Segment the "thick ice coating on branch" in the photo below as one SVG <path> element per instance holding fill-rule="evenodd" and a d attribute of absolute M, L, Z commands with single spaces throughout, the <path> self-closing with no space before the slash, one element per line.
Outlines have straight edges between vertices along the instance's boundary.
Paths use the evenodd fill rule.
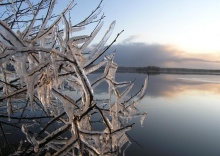
<path fill-rule="evenodd" d="M 2 23 L 4 22 L 0 20 L 0 43 L 1 41 L 4 45 L 5 43 L 5 46 L 10 47 L 22 47 L 26 46 L 24 44 L 16 35 L 5 23 Z"/>
<path fill-rule="evenodd" d="M 129 97 L 130 92 L 135 82 L 130 81 L 116 82 L 116 76 L 118 65 L 114 61 L 115 52 L 103 58 L 102 54 L 110 47 L 105 45 L 112 34 L 116 21 L 112 22 L 99 42 L 95 45 L 91 44 L 104 25 L 103 19 L 104 15 L 100 17 L 102 0 L 91 14 L 83 20 L 77 24 L 73 24 L 70 17 L 73 8 L 74 1 L 72 0 L 60 14 L 56 14 L 56 4 L 60 1 L 54 0 L 40 0 L 39 2 L 31 0 L 19 1 L 21 0 L 12 1 L 8 4 L 8 0 L 4 0 L 0 3 L 4 3 L 7 7 L 12 6 L 12 12 L 8 12 L 9 17 L 0 18 L 0 64 L 1 70 L 0 75 L 1 79 L 0 84 L 0 101 L 5 103 L 5 114 L 12 119 L 14 111 L 21 110 L 21 121 L 24 116 L 25 108 L 16 109 L 14 103 L 22 99 L 26 102 L 26 107 L 31 108 L 32 111 L 37 110 L 47 117 L 46 123 L 41 124 L 35 118 L 27 124 L 22 124 L 21 129 L 30 145 L 25 151 L 29 156 L 34 152 L 40 155 L 45 151 L 49 154 L 54 155 L 84 155 L 85 153 L 90 156 L 97 155 L 104 155 L 113 156 L 123 152 L 122 150 L 132 142 L 128 139 L 126 132 L 132 128 L 133 124 L 127 124 L 133 117 L 139 117 L 142 126 L 147 112 L 142 112 L 138 110 L 138 105 L 144 96 L 147 85 L 147 78 L 141 88 L 134 96 Z M 104 97 L 97 93 L 96 86 L 98 86 L 103 82 L 107 84 L 105 92 L 108 94 Z M 90 24 L 95 24 L 94 29 L 89 33 L 81 31 Z M 40 128 L 40 132 L 31 132 L 35 127 Z M 97 75 L 97 78 L 92 84 L 91 81 L 93 75 Z M 79 33 L 72 33 L 80 30 Z M 114 43 L 118 36 L 110 45 Z M 27 115 L 26 118 L 32 118 Z M 100 126 L 96 126 L 97 122 Z"/>

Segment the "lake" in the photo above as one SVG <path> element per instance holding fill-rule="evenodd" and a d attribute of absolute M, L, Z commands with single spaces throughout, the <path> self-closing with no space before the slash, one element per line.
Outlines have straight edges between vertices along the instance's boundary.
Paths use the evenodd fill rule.
<path fill-rule="evenodd" d="M 147 115 L 144 121 L 143 127 L 141 126 L 139 117 L 138 117 L 129 122 L 135 124 L 132 129 L 128 134 L 132 143 L 126 151 L 126 156 L 142 155 L 155 156 L 162 156 L 166 155 L 173 156 L 205 156 L 209 155 L 214 156 L 220 155 L 220 121 L 219 123 L 220 115 L 220 83 L 219 76 L 209 75 L 180 75 L 163 74 L 159 75 L 149 75 L 148 80 L 148 85 L 146 94 L 140 105 L 138 107 L 140 111 L 146 111 Z M 135 80 L 135 84 L 131 94 L 133 94 L 138 91 L 147 75 L 146 74 L 126 73 L 118 73 L 116 76 L 116 81 Z M 19 133 L 17 128 L 13 129 L 2 123 L 4 130 L 8 130 L 7 136 L 10 143 L 26 137 L 23 133 Z M 106 91 L 103 90 L 106 86 L 105 82 L 95 89 L 95 92 L 99 94 L 99 96 L 108 96 Z M 1 132 L 0 139 L 1 149 L 5 143 Z M 89 78 L 93 79 L 99 74 L 94 74 Z M 0 118 L 1 121 L 7 122 L 9 120 Z M 35 114 L 40 114 L 39 112 Z"/>
<path fill-rule="evenodd" d="M 133 141 L 132 145 L 126 150 L 126 156 L 139 155 L 160 156 L 164 155 L 175 156 L 205 156 L 210 155 L 215 156 L 220 155 L 220 121 L 219 123 L 220 115 L 220 83 L 219 76 L 207 75 L 173 75 L 165 74 L 163 75 L 150 75 L 149 77 L 148 86 L 145 97 L 139 107 L 140 110 L 147 111 L 147 116 L 145 119 L 143 127 L 141 127 L 137 118 L 135 121 L 136 123 L 133 129 L 128 133 L 139 145 Z M 137 86 L 140 86 L 146 76 L 145 74 L 118 74 L 119 79 L 127 79 L 134 80 L 135 77 Z"/>

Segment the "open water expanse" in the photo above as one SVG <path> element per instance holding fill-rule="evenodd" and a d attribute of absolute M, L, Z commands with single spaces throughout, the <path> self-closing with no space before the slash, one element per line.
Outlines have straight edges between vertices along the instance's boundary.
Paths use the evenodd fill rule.
<path fill-rule="evenodd" d="M 129 148 L 125 151 L 126 156 L 132 156 L 136 155 L 143 156 L 206 156 L 220 156 L 220 77 L 211 75 L 180 75 L 162 74 L 160 75 L 150 75 L 148 81 L 148 87 L 144 98 L 138 107 L 140 111 L 146 111 L 147 115 L 144 121 L 143 127 L 141 126 L 139 117 L 134 119 L 129 123 L 135 123 L 134 127 L 127 133 L 131 139 L 132 143 Z M 136 93 L 139 89 L 147 76 L 146 74 L 120 73 L 116 75 L 116 81 L 135 80 L 135 84 L 131 94 Z M 13 128 L 4 123 L 7 122 L 15 122 L 14 120 L 8 121 L 7 119 L 0 118 L 3 123 L 1 123 L 4 129 L 9 142 L 13 143 L 17 142 L 21 139 L 25 139 L 25 135 L 19 131 L 16 127 Z M 107 91 L 102 90 L 108 86 L 104 83 L 95 89 L 97 96 L 108 97 Z M 0 136 L 1 149 L 5 144 L 2 132 L 1 131 Z M 94 74 L 89 78 L 94 79 L 99 74 Z M 40 114 L 40 111 L 35 114 Z"/>
<path fill-rule="evenodd" d="M 220 76 L 204 75 L 174 75 L 162 74 L 160 75 L 150 75 L 149 77 L 148 86 L 145 97 L 139 107 L 140 110 L 147 111 L 147 116 L 145 119 L 143 127 L 141 127 L 138 121 L 140 119 L 135 119 L 136 124 L 132 130 L 128 133 L 133 139 L 137 141 L 140 145 L 133 142 L 131 146 L 126 151 L 127 156 L 137 155 L 162 156 L 168 155 L 171 156 L 220 156 Z M 136 90 L 140 86 L 146 76 L 145 74 L 118 74 L 116 79 L 128 79 L 132 80 L 136 79 Z"/>

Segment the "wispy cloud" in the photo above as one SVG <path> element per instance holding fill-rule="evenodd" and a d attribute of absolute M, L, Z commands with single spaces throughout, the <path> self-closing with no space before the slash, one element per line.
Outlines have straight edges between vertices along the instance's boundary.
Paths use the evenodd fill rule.
<path fill-rule="evenodd" d="M 133 35 L 123 40 L 122 43 L 125 44 L 132 43 L 134 40 L 139 38 L 139 35 Z"/>

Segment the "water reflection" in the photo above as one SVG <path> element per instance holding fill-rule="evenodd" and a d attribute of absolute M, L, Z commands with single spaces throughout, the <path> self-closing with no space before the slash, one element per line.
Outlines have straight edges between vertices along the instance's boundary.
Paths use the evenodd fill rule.
<path fill-rule="evenodd" d="M 218 76 L 185 75 L 157 75 L 153 76 L 150 76 L 146 95 L 139 108 L 144 109 L 149 113 L 144 123 L 144 128 L 135 127 L 129 134 L 137 140 L 143 147 L 133 144 L 131 146 L 127 151 L 128 155 L 154 155 L 161 156 L 159 155 L 184 156 L 193 156 L 197 155 L 202 156 L 211 155 L 216 156 L 220 154 L 219 143 L 220 145 L 220 126 L 219 122 L 220 114 L 220 100 Z M 143 75 L 138 75 L 137 83 L 141 80 Z"/>
<path fill-rule="evenodd" d="M 135 126 L 129 134 L 138 144 L 133 141 L 132 146 L 126 150 L 126 155 L 130 156 L 137 155 L 153 155 L 161 156 L 159 155 L 182 156 L 196 156 L 194 155 L 204 156 L 211 155 L 216 156 L 220 154 L 219 144 L 220 146 L 220 126 L 219 122 L 220 116 L 220 83 L 219 76 L 209 75 L 150 75 L 149 78 L 147 91 L 144 99 L 139 107 L 139 109 L 148 111 L 148 115 L 144 123 L 144 127 L 142 128 Z M 139 74 L 119 73 L 117 76 L 118 80 L 135 80 L 135 86 L 134 91 L 138 89 L 146 76 L 146 74 Z M 98 88 L 100 93 L 102 92 L 102 88 L 106 85 L 104 84 Z"/>
<path fill-rule="evenodd" d="M 165 97 L 169 98 L 177 96 L 186 92 L 197 92 L 202 93 L 200 92 L 206 93 L 211 92 L 216 94 L 220 94 L 220 85 L 219 83 L 220 81 L 216 80 L 219 76 L 213 76 L 189 75 L 157 75 L 151 77 L 150 76 L 147 96 L 158 97 Z"/>
<path fill-rule="evenodd" d="M 216 94 L 220 94 L 220 81 L 219 76 L 211 75 L 180 75 L 163 74 L 159 75 L 149 75 L 148 86 L 146 94 L 147 98 L 149 96 L 153 98 L 160 97 L 173 98 L 185 92 L 197 92 L 198 94 L 202 92 L 205 93 L 210 94 L 208 93 Z M 123 80 L 121 79 L 128 80 L 135 80 L 135 87 L 134 91 L 139 89 L 138 88 L 143 84 L 141 84 L 146 76 L 146 74 L 135 74 L 123 73 L 119 73 L 117 76 L 118 80 Z"/>
<path fill-rule="evenodd" d="M 205 156 L 209 155 L 216 156 L 220 154 L 220 126 L 219 122 L 220 116 L 220 91 L 219 76 L 185 75 L 150 75 L 146 94 L 142 102 L 138 108 L 149 113 L 144 122 L 144 127 L 139 127 L 139 118 L 133 119 L 136 124 L 131 131 L 127 132 L 132 142 L 131 146 L 126 151 L 126 156 L 141 155 L 153 155 L 161 156 L 159 155 L 182 156 L 193 156 L 197 155 L 201 156 Z M 8 150 L 4 148 L 7 143 L 4 139 L 5 134 L 8 142 L 13 142 L 16 138 L 19 140 L 25 140 L 25 136 L 19 133 L 16 122 L 19 120 L 12 119 L 9 123 L 7 118 L 1 118 L 1 125 L 6 134 L 0 133 L 0 145 L 2 150 Z M 117 81 L 126 80 L 135 80 L 135 84 L 131 94 L 133 94 L 138 91 L 146 76 L 146 74 L 119 74 L 115 77 Z M 101 94 L 98 96 L 107 97 L 107 92 L 102 92 L 106 90 L 107 84 L 103 82 L 96 88 L 96 92 Z M 94 74 L 89 78 L 94 81 L 98 74 Z M 46 119 L 40 120 L 46 125 L 47 121 Z M 5 125 L 3 122 L 10 124 L 14 126 Z M 96 127 L 102 129 L 98 124 Z M 28 112 L 26 112 L 26 116 L 28 116 Z M 29 119 L 24 122 L 29 122 Z"/>

